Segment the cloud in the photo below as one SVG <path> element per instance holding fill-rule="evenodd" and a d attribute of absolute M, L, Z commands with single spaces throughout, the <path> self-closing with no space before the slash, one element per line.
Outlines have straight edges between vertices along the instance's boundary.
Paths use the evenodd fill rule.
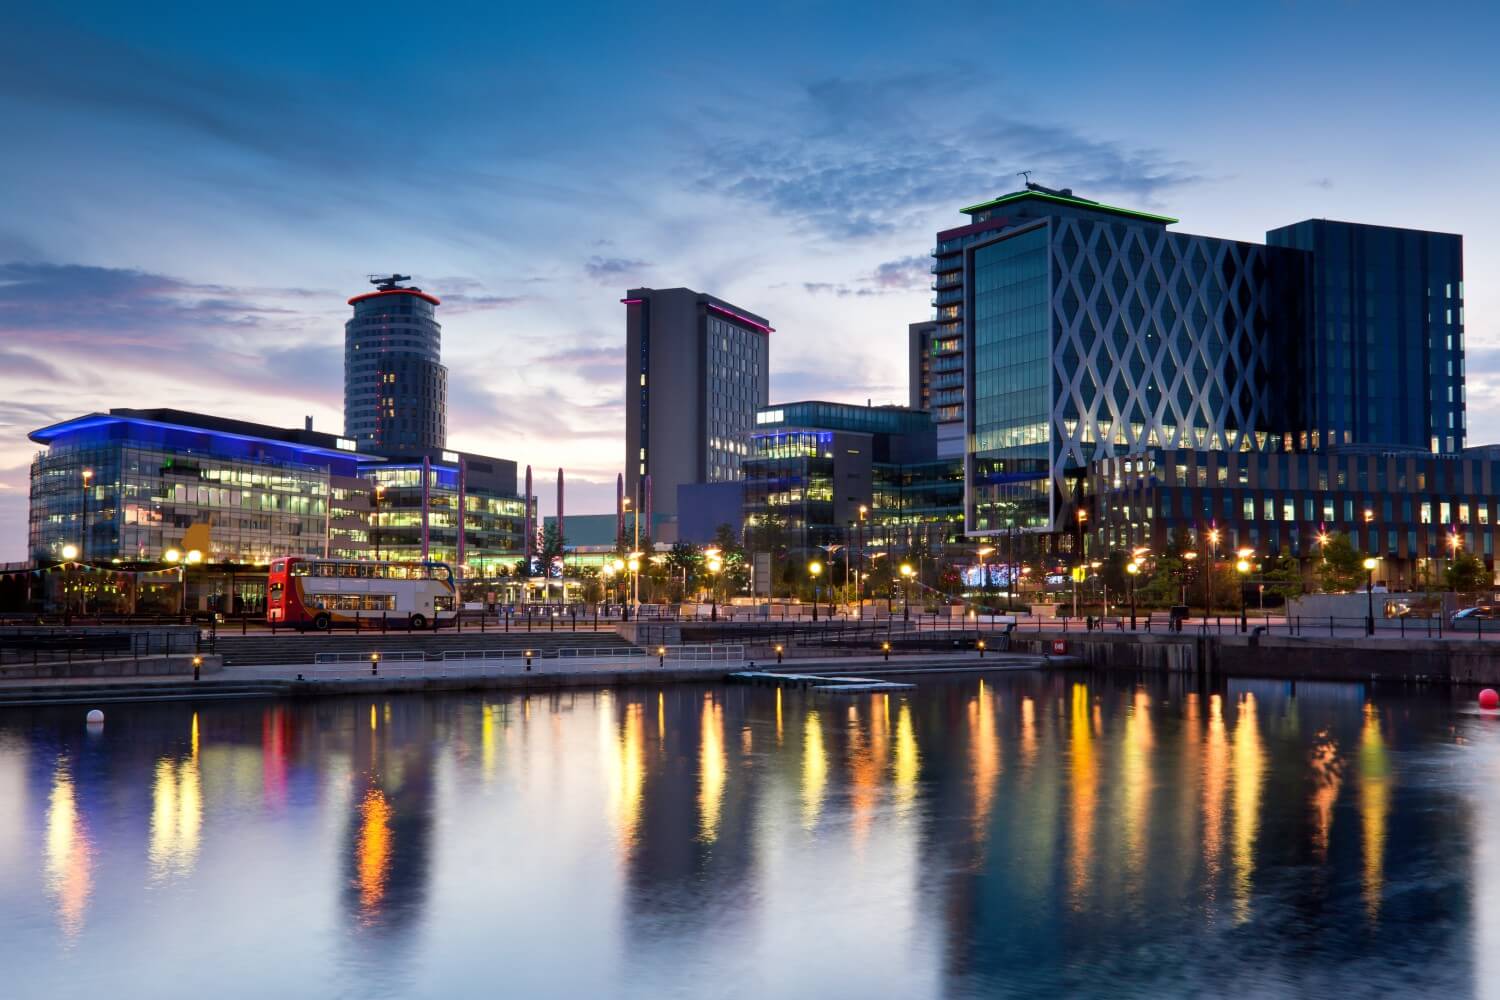
<path fill-rule="evenodd" d="M 926 256 L 910 256 L 877 264 L 871 273 L 850 283 L 816 282 L 806 282 L 801 286 L 810 294 L 832 294 L 840 296 L 870 296 L 897 293 L 908 293 L 927 289 L 931 281 L 931 259 Z"/>
<path fill-rule="evenodd" d="M 939 208 L 1017 187 L 1015 172 L 1025 168 L 1084 193 L 1126 194 L 1149 202 L 1162 192 L 1200 179 L 1188 165 L 1159 153 L 1089 136 L 1061 124 L 1045 124 L 984 114 L 946 116 L 946 128 L 927 113 L 934 104 L 963 108 L 964 96 L 989 81 L 931 74 L 905 74 L 865 79 L 834 78 L 809 83 L 783 120 L 770 119 L 758 134 L 745 135 L 745 126 L 705 136 L 695 188 L 755 203 L 831 238 L 862 239 L 896 233 Z"/>
<path fill-rule="evenodd" d="M 534 358 L 529 364 L 534 368 L 550 368 L 554 370 L 551 376 L 562 377 L 572 376 L 587 382 L 613 386 L 624 383 L 625 361 L 623 345 L 586 345 L 554 351 Z"/>
<path fill-rule="evenodd" d="M 651 266 L 648 261 L 600 256 L 596 255 L 589 258 L 584 267 L 586 272 L 593 280 L 608 284 L 619 284 L 628 275 L 635 275 Z M 626 284 L 639 279 L 631 278 Z"/>

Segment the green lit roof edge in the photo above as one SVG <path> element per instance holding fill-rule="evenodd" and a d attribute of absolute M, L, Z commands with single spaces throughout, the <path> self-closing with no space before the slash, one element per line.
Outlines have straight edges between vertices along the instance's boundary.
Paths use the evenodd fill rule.
<path fill-rule="evenodd" d="M 1025 198 L 1034 198 L 1082 208 L 1113 213 L 1129 217 L 1167 224 L 1179 223 L 1180 219 L 1130 209 L 1126 209 L 1086 200 L 1066 197 L 1028 190 L 1009 194 L 959 210 L 965 214 L 970 214 L 1005 203 Z"/>

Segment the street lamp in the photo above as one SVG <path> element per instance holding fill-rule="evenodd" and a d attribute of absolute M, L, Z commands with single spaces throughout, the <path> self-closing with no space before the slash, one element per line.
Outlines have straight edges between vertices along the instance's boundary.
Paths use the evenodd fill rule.
<path fill-rule="evenodd" d="M 899 568 L 899 571 L 903 580 L 903 620 L 909 621 L 909 582 L 914 573 L 913 567 L 908 563 L 902 563 Z"/>
<path fill-rule="evenodd" d="M 717 591 L 720 573 L 723 567 L 723 561 L 716 555 L 709 558 L 707 565 L 708 570 L 713 576 L 711 588 L 711 621 L 717 621 Z"/>
<path fill-rule="evenodd" d="M 1140 571 L 1140 563 L 1131 560 L 1125 567 L 1129 580 L 1131 612 L 1131 630 L 1135 631 L 1137 627 L 1136 588 L 1136 578 Z"/>
<path fill-rule="evenodd" d="M 1374 636 L 1373 590 L 1373 573 L 1377 565 L 1377 560 L 1373 557 L 1366 557 L 1362 563 L 1367 573 L 1367 608 L 1366 631 L 1367 636 Z"/>
<path fill-rule="evenodd" d="M 813 621 L 818 622 L 818 607 L 819 593 L 818 580 L 822 571 L 823 567 L 821 563 L 815 560 L 808 564 L 807 569 L 814 582 Z"/>
<path fill-rule="evenodd" d="M 381 505 L 383 501 L 386 489 L 386 485 L 376 483 L 372 494 L 374 525 L 374 545 L 376 562 L 381 560 L 380 536 L 381 518 Z"/>
<path fill-rule="evenodd" d="M 1213 577 L 1216 568 L 1218 545 L 1220 538 L 1220 531 L 1215 527 L 1208 530 L 1207 537 L 1210 543 L 1208 568 L 1205 577 L 1205 611 L 1204 618 L 1205 628 L 1211 613 L 1211 608 Z"/>
<path fill-rule="evenodd" d="M 976 554 L 980 560 L 981 580 L 981 590 L 986 599 L 986 604 L 989 605 L 990 576 L 987 568 L 986 557 L 995 552 L 995 547 L 985 545 L 978 548 Z M 993 607 L 988 607 L 989 612 L 993 615 Z"/>
<path fill-rule="evenodd" d="M 180 598 L 179 614 L 186 614 L 186 570 L 189 565 L 196 565 L 202 561 L 202 554 L 200 550 L 194 549 L 184 553 L 175 548 L 167 550 L 163 555 L 166 561 L 175 565 L 178 571 L 179 578 Z"/>
<path fill-rule="evenodd" d="M 1251 564 L 1243 555 L 1244 550 L 1241 550 L 1241 556 L 1234 566 L 1239 575 L 1239 586 L 1241 599 L 1240 620 L 1240 629 L 1242 633 L 1248 631 L 1247 620 L 1247 603 L 1245 583 L 1245 577 L 1251 570 Z"/>

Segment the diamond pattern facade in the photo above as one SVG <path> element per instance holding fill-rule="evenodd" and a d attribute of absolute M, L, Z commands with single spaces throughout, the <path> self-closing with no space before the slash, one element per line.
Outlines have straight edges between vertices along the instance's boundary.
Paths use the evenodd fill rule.
<path fill-rule="evenodd" d="M 1275 400 L 1269 374 L 1276 350 L 1268 319 L 1267 248 L 1262 245 L 1168 232 L 1163 226 L 1084 217 L 1053 217 L 1038 227 L 1013 231 L 969 251 L 968 273 L 983 272 L 988 255 L 1005 253 L 1000 245 L 1019 236 L 1035 241 L 1046 231 L 1047 305 L 1045 323 L 1005 336 L 1046 337 L 1050 369 L 1050 409 L 1046 416 L 1046 487 L 1040 481 L 1042 451 L 1017 432 L 995 433 L 985 426 L 987 393 L 1002 398 L 1008 389 L 985 382 L 992 351 L 1016 349 L 991 345 L 983 333 L 989 318 L 1017 315 L 1004 302 L 988 307 L 983 289 L 971 299 L 966 335 L 974 397 L 969 418 L 971 449 L 968 531 L 978 534 L 1005 529 L 1010 524 L 1053 531 L 1065 530 L 1077 477 L 1089 462 L 1157 447 L 1259 451 L 1277 448 Z"/>

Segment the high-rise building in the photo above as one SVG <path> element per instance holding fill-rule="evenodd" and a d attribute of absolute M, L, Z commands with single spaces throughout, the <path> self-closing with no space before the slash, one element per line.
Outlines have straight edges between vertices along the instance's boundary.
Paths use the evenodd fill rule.
<path fill-rule="evenodd" d="M 1269 245 L 1303 250 L 1299 264 L 1304 285 L 1307 335 L 1298 354 L 1299 391 L 1294 401 L 1302 448 L 1357 443 L 1422 449 L 1435 453 L 1455 453 L 1464 449 L 1466 432 L 1464 361 L 1462 238 L 1457 235 L 1324 220 L 1308 220 L 1268 232 Z"/>
<path fill-rule="evenodd" d="M 962 403 L 962 367 L 961 338 L 953 338 L 952 351 L 940 350 L 937 335 L 938 325 L 934 320 L 909 324 L 908 354 L 909 358 L 909 407 L 931 412 L 936 393 L 950 403 Z M 957 396 L 949 395 L 956 388 Z"/>
<path fill-rule="evenodd" d="M 1169 232 L 1170 218 L 1113 207 L 1029 184 L 1028 188 L 964 210 L 976 221 L 957 235 L 961 299 L 953 306 L 965 338 L 966 528 L 973 535 L 996 535 L 1016 528 L 1068 537 L 1088 517 L 1080 502 L 1089 463 L 1128 458 L 1136 468 L 1155 450 L 1261 454 L 1326 448 L 1377 447 L 1452 453 L 1464 444 L 1461 238 L 1454 236 L 1313 220 L 1274 231 L 1263 244 Z"/>
<path fill-rule="evenodd" d="M 446 447 L 447 370 L 440 360 L 440 326 L 434 315 L 440 299 L 419 289 L 402 285 L 408 276 L 396 274 L 370 277 L 377 290 L 348 299 L 355 312 L 346 323 L 344 412 L 346 437 L 355 440 L 361 450 L 385 453 Z"/>
<path fill-rule="evenodd" d="M 685 288 L 660 289 L 640 288 L 630 290 L 622 301 L 627 308 L 625 492 L 639 505 L 642 479 L 650 475 L 655 512 L 671 515 L 677 512 L 677 485 L 739 480 L 757 408 L 766 405 L 769 387 L 768 336 L 773 330 L 766 319 L 715 297 Z"/>

